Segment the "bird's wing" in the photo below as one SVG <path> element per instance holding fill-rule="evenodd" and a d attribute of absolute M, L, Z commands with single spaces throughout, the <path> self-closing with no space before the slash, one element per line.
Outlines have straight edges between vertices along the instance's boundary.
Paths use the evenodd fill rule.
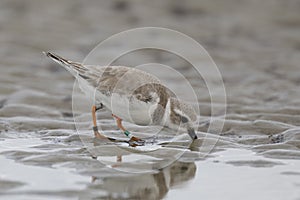
<path fill-rule="evenodd" d="M 82 79 L 86 81 L 89 85 L 95 88 L 100 92 L 104 94 L 111 95 L 112 93 L 116 93 L 122 95 L 128 95 L 146 103 L 150 102 L 154 102 L 161 101 L 165 102 L 167 98 L 176 96 L 169 89 L 162 85 L 158 78 L 153 75 L 141 70 L 129 67 L 121 66 L 107 66 L 107 67 L 91 65 L 84 65 L 80 63 L 71 61 L 49 52 L 44 53 L 53 60 L 61 65 L 69 71 L 72 75 L 78 79 Z"/>

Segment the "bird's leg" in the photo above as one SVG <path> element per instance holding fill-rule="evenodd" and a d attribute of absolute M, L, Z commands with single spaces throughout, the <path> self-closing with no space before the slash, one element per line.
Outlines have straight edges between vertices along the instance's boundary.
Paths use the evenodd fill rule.
<path fill-rule="evenodd" d="M 117 157 L 117 162 L 122 162 L 122 157 L 123 156 L 119 155 Z"/>
<path fill-rule="evenodd" d="M 145 141 L 137 137 L 133 136 L 131 136 L 131 133 L 127 130 L 125 128 L 122 124 L 122 119 L 117 116 L 113 114 L 111 115 L 115 118 L 116 118 L 117 125 L 123 132 L 126 136 L 130 137 L 130 138 L 129 142 L 130 146 L 137 146 L 144 145 Z"/>
<path fill-rule="evenodd" d="M 122 155 L 118 155 L 116 160 L 116 164 L 112 165 L 113 169 L 114 168 L 121 166 L 122 159 Z"/>
<path fill-rule="evenodd" d="M 103 134 L 99 133 L 96 120 L 96 111 L 102 108 L 103 107 L 101 103 L 101 106 L 97 108 L 94 104 L 94 106 L 92 106 L 92 113 L 93 125 L 93 129 L 95 137 L 101 139 L 106 139 L 106 138 Z"/>

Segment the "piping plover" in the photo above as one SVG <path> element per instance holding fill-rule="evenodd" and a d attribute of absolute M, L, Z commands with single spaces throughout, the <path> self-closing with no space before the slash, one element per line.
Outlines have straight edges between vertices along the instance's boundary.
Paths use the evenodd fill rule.
<path fill-rule="evenodd" d="M 47 51 L 46 55 L 69 71 L 78 81 L 81 89 L 86 95 L 94 101 L 94 106 L 92 106 L 93 130 L 96 138 L 108 138 L 98 131 L 95 112 L 104 107 L 112 112 L 112 116 L 116 118 L 118 127 L 130 138 L 134 145 L 143 144 L 144 140 L 131 135 L 131 133 L 123 127 L 122 120 L 141 125 L 158 125 L 168 127 L 175 130 L 185 129 L 192 139 L 198 139 L 192 124 L 196 121 L 196 114 L 192 106 L 176 98 L 173 92 L 163 85 L 157 77 L 144 71 L 129 67 L 121 66 L 110 66 L 104 67 L 92 65 L 85 65 L 76 62 L 70 61 Z"/>

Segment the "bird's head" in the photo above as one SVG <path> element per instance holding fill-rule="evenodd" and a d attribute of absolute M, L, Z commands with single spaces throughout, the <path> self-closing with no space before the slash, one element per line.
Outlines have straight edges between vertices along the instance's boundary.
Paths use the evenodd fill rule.
<path fill-rule="evenodd" d="M 170 100 L 169 104 L 166 109 L 167 109 L 168 118 L 165 125 L 172 129 L 177 130 L 183 130 L 181 129 L 185 129 L 192 139 L 197 139 L 197 135 L 195 134 L 194 125 L 195 121 L 197 120 L 197 116 L 195 111 L 192 106 L 186 103 L 175 98 L 170 98 Z"/>

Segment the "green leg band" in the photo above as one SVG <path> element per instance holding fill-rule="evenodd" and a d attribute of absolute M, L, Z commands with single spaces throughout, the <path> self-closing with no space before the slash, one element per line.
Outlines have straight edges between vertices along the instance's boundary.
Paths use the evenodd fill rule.
<path fill-rule="evenodd" d="M 98 130 L 97 126 L 93 126 L 93 130 L 94 132 L 98 131 Z"/>
<path fill-rule="evenodd" d="M 131 134 L 128 130 L 125 130 L 124 133 L 127 137 L 128 136 Z"/>

